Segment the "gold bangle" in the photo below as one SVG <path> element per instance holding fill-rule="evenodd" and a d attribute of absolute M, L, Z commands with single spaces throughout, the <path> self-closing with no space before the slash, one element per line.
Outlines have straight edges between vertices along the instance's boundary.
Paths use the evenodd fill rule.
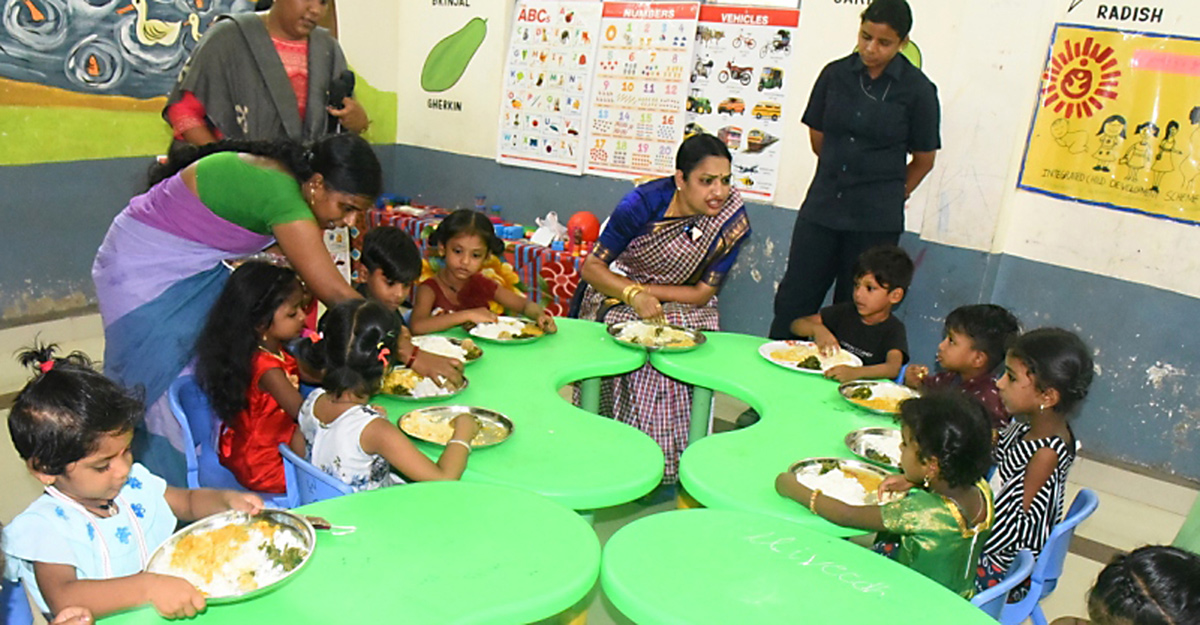
<path fill-rule="evenodd" d="M 814 489 L 810 497 L 809 504 L 810 513 L 817 514 L 815 510 L 815 503 L 817 498 L 821 493 L 821 489 Z"/>
<path fill-rule="evenodd" d="M 623 289 L 621 298 L 624 303 L 632 307 L 633 305 L 633 298 L 639 293 L 645 290 L 645 287 L 634 282 L 633 284 L 629 285 Z"/>

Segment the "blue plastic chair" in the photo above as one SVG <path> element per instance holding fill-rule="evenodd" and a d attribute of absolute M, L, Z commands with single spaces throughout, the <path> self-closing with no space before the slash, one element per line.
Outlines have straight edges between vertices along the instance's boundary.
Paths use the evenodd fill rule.
<path fill-rule="evenodd" d="M 1030 588 L 1025 597 L 1019 602 L 1006 604 L 1001 614 L 1000 622 L 1006 625 L 1016 625 L 1029 618 L 1037 625 L 1047 625 L 1047 620 L 1040 607 L 1040 601 L 1052 593 L 1061 575 L 1071 539 L 1077 526 L 1096 510 L 1099 502 L 1096 493 L 1089 489 L 1081 489 L 1070 506 L 1063 520 L 1056 524 L 1037 558 L 1030 576 Z"/>
<path fill-rule="evenodd" d="M 31 607 L 21 582 L 4 580 L 0 584 L 0 621 L 5 625 L 33 625 L 33 615 Z"/>
<path fill-rule="evenodd" d="M 1030 550 L 1021 550 L 1000 583 L 977 594 L 971 599 L 971 603 L 999 622 L 1006 603 L 1006 599 L 1010 591 L 1030 577 L 1035 564 L 1035 560 Z"/>
<path fill-rule="evenodd" d="M 171 410 L 181 427 L 184 446 L 184 453 L 187 470 L 187 483 L 189 488 L 213 488 L 246 491 L 233 474 L 221 464 L 215 451 L 219 421 L 212 408 L 206 395 L 196 382 L 193 375 L 179 377 L 169 388 L 168 397 Z M 279 508 L 289 508 L 290 500 L 286 494 L 270 493 L 257 493 L 268 507 Z"/>
<path fill-rule="evenodd" d="M 340 480 L 322 471 L 306 460 L 297 455 L 285 444 L 279 444 L 279 450 L 283 457 L 284 469 L 288 495 L 296 506 L 309 504 L 352 493 L 351 487 Z"/>

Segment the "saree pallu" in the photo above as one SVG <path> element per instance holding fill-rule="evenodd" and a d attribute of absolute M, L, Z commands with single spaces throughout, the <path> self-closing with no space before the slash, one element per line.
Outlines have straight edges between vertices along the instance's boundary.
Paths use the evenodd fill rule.
<path fill-rule="evenodd" d="M 92 271 L 105 333 L 104 374 L 126 387 L 141 388 L 148 406 L 144 426 L 135 438 L 135 454 L 142 463 L 173 485 L 184 486 L 186 481 L 182 431 L 170 410 L 165 394 L 170 384 L 184 372 L 190 360 L 197 337 L 230 272 L 220 261 L 261 251 L 274 241 L 273 237 L 253 233 L 212 213 L 186 185 L 177 173 L 138 196 L 114 219 L 96 256 Z"/>
<path fill-rule="evenodd" d="M 695 285 L 706 275 L 711 265 L 736 247 L 738 242 L 750 230 L 740 195 L 734 190 L 718 215 L 666 219 L 650 223 L 611 264 L 612 271 L 644 284 Z M 688 442 L 692 387 L 663 375 L 648 363 L 635 372 L 602 379 L 600 413 L 642 430 L 659 444 L 665 454 L 664 483 L 677 483 L 679 459 Z M 718 298 L 714 297 L 702 307 L 675 302 L 663 302 L 663 310 L 667 323 L 714 332 L 719 329 Z M 604 295 L 588 284 L 584 293 L 579 317 L 610 324 L 639 318 L 632 308 Z"/>

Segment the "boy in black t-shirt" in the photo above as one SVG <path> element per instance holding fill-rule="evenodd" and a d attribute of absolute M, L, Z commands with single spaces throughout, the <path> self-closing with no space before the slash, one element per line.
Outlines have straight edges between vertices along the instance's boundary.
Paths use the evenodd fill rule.
<path fill-rule="evenodd" d="M 829 369 L 824 375 L 842 382 L 866 378 L 895 379 L 908 358 L 906 330 L 903 323 L 891 315 L 891 309 L 902 301 L 911 282 L 915 267 L 906 252 L 897 246 L 885 245 L 869 249 L 859 257 L 855 271 L 853 300 L 821 309 L 819 313 L 794 320 L 790 327 L 793 334 L 814 339 L 822 353 L 828 355 L 843 349 L 859 357 L 864 362 L 862 367 L 840 365 Z"/>

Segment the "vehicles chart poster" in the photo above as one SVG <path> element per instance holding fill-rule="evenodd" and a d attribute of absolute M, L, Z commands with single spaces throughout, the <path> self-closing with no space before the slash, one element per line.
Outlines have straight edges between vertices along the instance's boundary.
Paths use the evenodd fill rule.
<path fill-rule="evenodd" d="M 586 173 L 615 178 L 659 177 L 673 174 L 675 152 L 684 135 L 684 110 L 699 8 L 697 2 L 605 2 L 603 8 L 587 138 Z"/>
<path fill-rule="evenodd" d="M 798 117 L 800 110 L 790 110 L 785 101 L 783 87 L 790 71 L 800 10 L 706 5 L 700 11 L 696 34 L 696 48 L 689 78 L 689 92 L 686 104 L 688 129 L 712 133 L 725 142 L 733 156 L 732 171 L 734 184 L 747 199 L 773 201 L 777 185 L 785 116 Z"/>
<path fill-rule="evenodd" d="M 585 0 L 522 0 L 516 7 L 502 93 L 497 161 L 501 163 L 577 175 L 582 174 L 589 96 L 600 24 L 601 3 Z"/>

